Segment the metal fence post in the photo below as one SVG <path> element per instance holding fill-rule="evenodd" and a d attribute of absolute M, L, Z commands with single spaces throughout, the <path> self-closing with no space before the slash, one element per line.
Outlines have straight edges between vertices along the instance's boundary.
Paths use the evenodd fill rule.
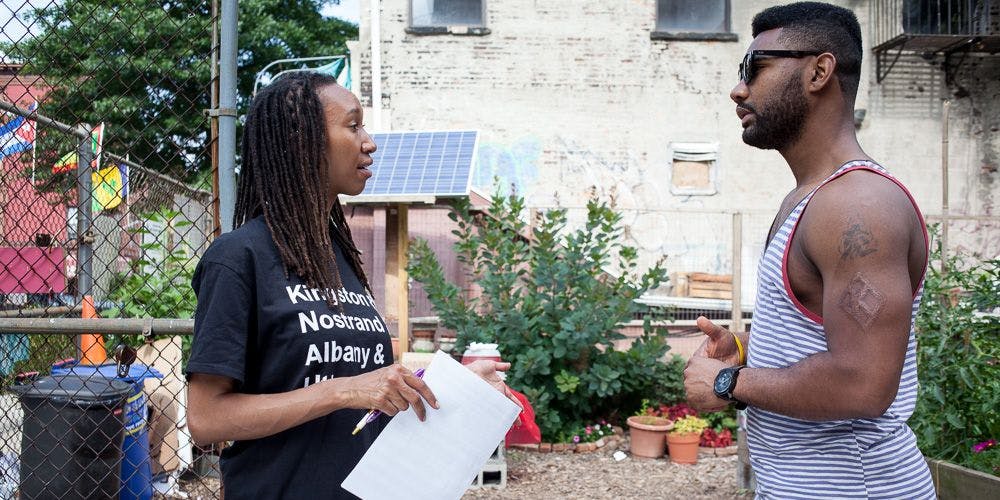
<path fill-rule="evenodd" d="M 233 227 L 235 192 L 235 178 L 237 81 L 236 76 L 237 66 L 236 62 L 237 50 L 237 14 L 238 4 L 237 0 L 223 0 L 221 5 L 219 91 L 220 108 L 218 112 L 219 116 L 218 170 L 219 176 L 219 201 L 222 232 L 229 232 Z"/>
<path fill-rule="evenodd" d="M 92 229 L 93 225 L 92 202 L 93 197 L 92 174 L 92 162 L 94 158 L 92 131 L 90 126 L 85 125 L 80 127 L 80 140 L 78 148 L 77 183 L 78 210 L 77 215 L 78 256 L 77 267 L 79 303 L 83 306 L 82 314 L 84 318 L 93 318 L 97 316 L 93 300 L 93 244 L 95 240 Z M 84 364 L 103 364 L 107 359 L 103 336 L 95 333 L 85 333 L 77 337 L 77 359 Z"/>

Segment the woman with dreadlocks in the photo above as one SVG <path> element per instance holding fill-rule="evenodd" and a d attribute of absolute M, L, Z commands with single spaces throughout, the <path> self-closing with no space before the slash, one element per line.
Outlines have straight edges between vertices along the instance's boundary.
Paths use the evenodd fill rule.
<path fill-rule="evenodd" d="M 189 379 L 189 429 L 196 443 L 235 442 L 222 452 L 222 479 L 227 498 L 354 498 L 339 486 L 383 428 L 386 419 L 369 424 L 352 437 L 352 430 L 368 409 L 379 409 L 387 417 L 412 407 L 422 421 L 428 404 L 437 409 L 436 399 L 423 380 L 393 361 L 388 330 L 378 311 L 338 196 L 361 194 L 368 178 L 376 145 L 363 127 L 360 101 L 331 77 L 310 72 L 297 72 L 278 79 L 255 96 L 246 119 L 233 231 L 216 239 L 200 260 L 192 284 L 198 298 L 193 348 L 186 369 Z M 510 364 L 487 362 L 469 368 L 510 396 L 497 374 Z"/>

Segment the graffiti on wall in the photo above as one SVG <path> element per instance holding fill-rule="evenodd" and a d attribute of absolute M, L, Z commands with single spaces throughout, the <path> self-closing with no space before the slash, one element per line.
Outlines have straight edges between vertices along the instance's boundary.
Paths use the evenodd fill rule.
<path fill-rule="evenodd" d="M 498 183 L 502 193 L 507 193 L 512 186 L 521 196 L 530 193 L 537 178 L 542 149 L 540 140 L 534 137 L 524 137 L 509 144 L 505 144 L 481 141 L 478 150 L 477 166 L 473 178 L 472 185 L 486 193 L 494 193 Z"/>

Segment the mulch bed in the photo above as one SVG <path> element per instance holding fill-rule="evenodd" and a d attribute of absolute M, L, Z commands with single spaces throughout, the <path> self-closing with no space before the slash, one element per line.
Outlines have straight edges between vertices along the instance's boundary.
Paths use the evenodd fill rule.
<path fill-rule="evenodd" d="M 701 457 L 696 465 L 683 465 L 672 463 L 667 458 L 655 459 L 627 458 L 619 462 L 612 457 L 615 450 L 629 451 L 627 440 L 615 447 L 609 447 L 590 453 L 542 453 L 507 450 L 508 479 L 507 488 L 486 487 L 481 489 L 470 489 L 463 499 L 512 499 L 545 498 L 602 499 L 646 499 L 651 498 L 692 500 L 738 498 L 749 498 L 737 489 L 737 456 Z"/>

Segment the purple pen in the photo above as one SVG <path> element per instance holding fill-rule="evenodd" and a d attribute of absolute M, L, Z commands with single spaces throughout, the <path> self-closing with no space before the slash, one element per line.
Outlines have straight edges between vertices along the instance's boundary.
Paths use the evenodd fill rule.
<path fill-rule="evenodd" d="M 368 411 L 362 419 L 358 423 L 353 430 L 352 435 L 356 435 L 364 426 L 378 418 L 383 413 L 379 410 L 372 409 Z M 421 379 L 425 370 L 421 368 L 414 371 L 413 375 Z"/>

